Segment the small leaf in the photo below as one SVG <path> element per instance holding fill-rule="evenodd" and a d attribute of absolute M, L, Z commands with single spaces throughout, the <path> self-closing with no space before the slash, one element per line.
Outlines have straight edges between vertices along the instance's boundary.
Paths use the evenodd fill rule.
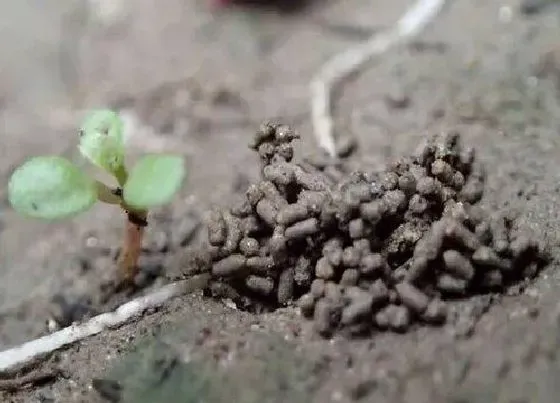
<path fill-rule="evenodd" d="M 40 156 L 29 160 L 15 170 L 10 179 L 8 187 L 9 200 L 16 211 L 27 216 L 51 220 L 71 217 L 89 209 L 97 201 L 97 188 L 94 181 L 87 176 L 78 168 L 65 158 L 54 156 Z"/>
<path fill-rule="evenodd" d="M 98 110 L 90 114 L 85 120 L 79 132 L 80 138 L 79 149 L 83 156 L 87 158 L 94 164 L 105 170 L 116 177 L 122 185 L 126 179 L 124 164 L 125 151 L 124 142 L 124 133 L 123 123 L 118 114 L 110 110 Z"/>
<path fill-rule="evenodd" d="M 180 188 L 186 174 L 183 158 L 178 156 L 166 155 L 147 155 L 142 158 L 134 167 L 131 171 L 128 180 L 123 189 L 123 197 L 126 204 L 134 208 L 141 210 L 168 203 Z"/>

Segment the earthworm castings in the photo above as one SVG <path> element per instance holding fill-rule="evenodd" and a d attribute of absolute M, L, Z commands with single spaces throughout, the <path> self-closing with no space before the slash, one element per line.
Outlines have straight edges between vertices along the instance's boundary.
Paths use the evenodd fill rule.
<path fill-rule="evenodd" d="M 316 331 L 325 337 L 342 330 L 352 334 L 375 329 L 405 332 L 414 324 L 442 324 L 446 322 L 448 301 L 486 292 L 502 292 L 509 286 L 536 275 L 548 259 L 543 246 L 532 234 L 518 228 L 515 218 L 499 213 L 490 214 L 477 205 L 483 194 L 485 173 L 472 148 L 463 147 L 458 133 L 440 134 L 427 139 L 413 156 L 399 159 L 387 165 L 384 172 L 376 173 L 348 171 L 342 161 L 319 157 L 303 159 L 300 163 L 293 162 L 293 141 L 299 137 L 289 126 L 265 122 L 258 130 L 250 146 L 259 155 L 261 179 L 248 187 L 243 199 L 231 208 L 212 210 L 207 223 L 207 269 L 211 271 L 213 279 L 207 291 L 216 297 L 233 296 L 242 307 L 258 311 L 294 303 L 300 307 L 303 315 L 313 319 Z"/>

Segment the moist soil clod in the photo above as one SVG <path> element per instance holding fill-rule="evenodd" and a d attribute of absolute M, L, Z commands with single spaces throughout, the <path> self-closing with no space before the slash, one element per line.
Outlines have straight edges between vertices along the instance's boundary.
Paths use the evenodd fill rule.
<path fill-rule="evenodd" d="M 318 333 L 328 336 L 341 329 L 346 334 L 354 334 L 353 329 L 406 331 L 415 323 L 444 324 L 448 316 L 446 301 L 497 291 L 505 292 L 508 287 L 536 274 L 548 261 L 543 247 L 533 235 L 518 228 L 514 217 L 498 212 L 488 213 L 477 205 L 482 196 L 485 180 L 484 167 L 476 158 L 475 149 L 463 147 L 458 132 L 441 134 L 428 138 L 415 154 L 388 164 L 384 172 L 348 172 L 340 160 L 332 161 L 307 159 L 301 164 L 293 162 L 292 142 L 300 137 L 290 128 L 282 124 L 264 123 L 257 132 L 250 146 L 259 156 L 262 180 L 247 187 L 245 206 L 213 211 L 207 224 L 207 242 L 204 247 L 211 258 L 212 292 L 227 285 L 229 295 L 244 296 L 242 306 L 256 312 L 296 303 L 306 317 L 313 318 Z M 327 173 L 329 169 L 338 171 L 337 179 Z"/>

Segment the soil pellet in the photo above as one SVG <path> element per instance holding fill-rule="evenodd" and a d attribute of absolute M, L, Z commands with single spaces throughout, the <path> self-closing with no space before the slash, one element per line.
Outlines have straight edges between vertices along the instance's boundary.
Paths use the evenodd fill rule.
<path fill-rule="evenodd" d="M 456 171 L 453 175 L 450 185 L 457 191 L 459 191 L 464 187 L 465 181 L 464 175 L 460 172 Z"/>
<path fill-rule="evenodd" d="M 374 314 L 373 322 L 380 328 L 383 329 L 388 329 L 390 325 L 390 319 L 387 311 L 386 310 L 382 310 Z"/>
<path fill-rule="evenodd" d="M 311 260 L 302 256 L 297 260 L 294 270 L 294 280 L 295 284 L 299 287 L 304 287 L 309 288 L 313 280 L 313 270 Z"/>
<path fill-rule="evenodd" d="M 268 181 L 263 181 L 259 183 L 259 188 L 263 194 L 265 198 L 273 204 L 276 209 L 280 208 L 289 203 L 285 200 L 282 196 L 280 192 L 277 188 L 272 182 Z"/>
<path fill-rule="evenodd" d="M 377 279 L 379 280 L 374 281 L 369 288 L 370 293 L 372 294 L 372 303 L 374 307 L 381 306 L 389 301 L 389 290 L 385 283 L 381 279 Z"/>
<path fill-rule="evenodd" d="M 239 292 L 233 287 L 229 284 L 219 281 L 213 281 L 209 286 L 209 290 L 211 294 L 214 298 L 229 298 L 236 301 L 240 296 Z"/>
<path fill-rule="evenodd" d="M 265 122 L 260 125 L 255 135 L 250 143 L 249 147 L 255 150 L 264 142 L 272 138 L 275 134 L 276 130 L 273 124 L 269 122 Z"/>
<path fill-rule="evenodd" d="M 422 318 L 427 322 L 433 324 L 441 324 L 446 321 L 447 313 L 447 308 L 446 303 L 439 299 L 435 298 L 430 301 L 422 315 Z"/>
<path fill-rule="evenodd" d="M 259 201 L 264 197 L 264 194 L 260 189 L 258 185 L 253 184 L 248 187 L 248 188 L 246 192 L 246 197 L 249 202 L 252 206 L 256 206 Z"/>
<path fill-rule="evenodd" d="M 477 203 L 481 198 L 483 193 L 484 183 L 477 179 L 468 179 L 460 192 L 459 196 L 461 200 L 471 203 Z"/>
<path fill-rule="evenodd" d="M 455 250 L 448 250 L 443 253 L 443 258 L 445 265 L 446 269 L 453 275 L 466 280 L 469 281 L 474 277 L 475 270 L 468 258 L 459 252 Z"/>
<path fill-rule="evenodd" d="M 247 267 L 246 265 L 247 261 L 246 257 L 240 254 L 233 254 L 219 261 L 215 262 L 212 268 L 212 274 L 218 277 L 223 277 L 235 275 L 240 275 L 243 270 Z"/>
<path fill-rule="evenodd" d="M 322 176 L 316 175 L 311 174 L 306 172 L 301 169 L 295 171 L 295 179 L 300 186 L 307 190 L 314 191 L 323 191 L 328 188 L 328 184 L 326 180 Z"/>
<path fill-rule="evenodd" d="M 380 200 L 374 200 L 374 201 L 367 203 L 362 204 L 360 207 L 361 217 L 370 222 L 374 224 L 380 221 L 388 210 L 388 207 L 384 201 Z"/>
<path fill-rule="evenodd" d="M 476 264 L 483 266 L 497 268 L 503 270 L 509 270 L 510 266 L 507 261 L 499 257 L 494 250 L 486 246 L 482 246 L 475 251 L 472 256 L 472 261 Z"/>
<path fill-rule="evenodd" d="M 441 184 L 432 177 L 426 176 L 418 180 L 416 187 L 417 192 L 421 195 L 427 197 L 435 196 L 440 194 L 441 190 Z"/>
<path fill-rule="evenodd" d="M 368 183 L 357 183 L 359 184 L 355 184 L 348 189 L 348 192 L 352 193 L 355 197 L 356 198 L 362 203 L 371 201 L 373 196 L 372 193 L 371 185 Z"/>
<path fill-rule="evenodd" d="M 438 289 L 444 292 L 451 293 L 462 294 L 466 290 L 467 284 L 466 280 L 455 277 L 449 274 L 444 273 L 439 276 L 437 281 L 437 285 Z"/>
<path fill-rule="evenodd" d="M 389 305 L 383 309 L 376 314 L 375 315 L 374 320 L 377 325 L 382 328 L 388 328 L 392 330 L 397 332 L 401 332 L 405 331 L 408 327 L 411 319 L 409 310 L 406 307 L 394 305 Z"/>
<path fill-rule="evenodd" d="M 399 181 L 399 177 L 396 173 L 392 172 L 388 172 L 384 174 L 383 173 L 380 183 L 382 187 L 386 190 L 390 191 L 396 189 L 398 185 Z"/>
<path fill-rule="evenodd" d="M 394 216 L 398 212 L 403 210 L 408 206 L 408 201 L 404 192 L 400 190 L 393 190 L 385 193 L 382 200 L 387 207 L 387 211 Z"/>
<path fill-rule="evenodd" d="M 245 218 L 249 216 L 252 212 L 252 207 L 248 200 L 244 199 L 233 205 L 231 212 L 233 216 L 240 218 Z"/>
<path fill-rule="evenodd" d="M 442 160 L 435 160 L 431 165 L 431 171 L 433 175 L 443 183 L 447 185 L 451 184 L 454 176 L 454 171 L 450 164 Z"/>
<path fill-rule="evenodd" d="M 325 255 L 326 258 L 331 265 L 335 267 L 339 267 L 342 263 L 343 257 L 343 250 L 341 249 L 332 249 L 334 250 L 329 250 Z"/>
<path fill-rule="evenodd" d="M 322 278 L 318 278 L 314 280 L 313 281 L 310 288 L 310 293 L 317 299 L 323 297 L 325 293 L 325 280 L 321 279 Z"/>
<path fill-rule="evenodd" d="M 503 276 L 501 271 L 497 270 L 491 270 L 483 274 L 482 283 L 485 287 L 492 288 L 494 288 L 502 286 L 503 282 Z"/>
<path fill-rule="evenodd" d="M 538 249 L 538 245 L 531 239 L 525 235 L 521 235 L 511 241 L 509 248 L 514 259 L 518 259 L 523 256 L 529 253 L 534 252 Z"/>
<path fill-rule="evenodd" d="M 328 281 L 325 285 L 325 298 L 337 304 L 341 303 L 343 298 L 342 297 L 342 289 L 340 285 L 334 282 L 330 281 Z"/>
<path fill-rule="evenodd" d="M 358 320 L 366 318 L 370 316 L 372 311 L 372 302 L 373 298 L 369 293 L 361 291 L 359 295 L 355 295 L 351 302 L 342 310 L 341 321 L 342 325 L 348 325 L 357 322 Z"/>
<path fill-rule="evenodd" d="M 365 255 L 370 253 L 371 252 L 369 239 L 365 238 L 361 238 L 363 239 L 355 239 L 353 242 L 352 246 L 359 252 L 361 256 L 365 256 Z"/>
<path fill-rule="evenodd" d="M 508 232 L 506 226 L 505 221 L 503 217 L 499 216 L 491 221 L 491 225 L 493 242 L 493 248 L 499 255 L 507 251 L 509 247 L 508 236 Z"/>
<path fill-rule="evenodd" d="M 292 300 L 294 291 L 294 272 L 293 268 L 287 268 L 280 274 L 278 282 L 277 291 L 277 295 L 278 303 L 282 305 L 286 305 Z"/>
<path fill-rule="evenodd" d="M 260 246 L 257 240 L 253 238 L 249 238 L 247 237 L 240 240 L 239 244 L 239 248 L 240 250 L 245 256 L 250 257 L 258 255 L 260 247 Z"/>
<path fill-rule="evenodd" d="M 410 212 L 417 215 L 421 215 L 425 213 L 427 211 L 428 207 L 428 201 L 423 197 L 417 194 L 414 194 L 410 199 L 408 208 Z"/>
<path fill-rule="evenodd" d="M 272 227 L 276 224 L 277 209 L 271 201 L 267 199 L 263 199 L 258 202 L 256 207 L 256 211 L 260 218 L 267 224 Z"/>
<path fill-rule="evenodd" d="M 406 196 L 410 196 L 414 194 L 416 190 L 416 180 L 413 174 L 409 172 L 405 172 L 402 176 L 399 177 L 398 184 L 398 188 L 402 191 L 403 191 Z"/>
<path fill-rule="evenodd" d="M 393 305 L 389 307 L 388 317 L 389 315 L 389 325 L 391 330 L 402 333 L 402 332 L 406 331 L 409 326 L 411 321 L 411 317 L 409 309 L 403 306 L 397 306 Z"/>
<path fill-rule="evenodd" d="M 475 234 L 485 246 L 491 243 L 492 239 L 492 234 L 490 226 L 491 225 L 487 222 L 480 222 L 482 223 L 478 223 L 475 227 Z"/>
<path fill-rule="evenodd" d="M 275 152 L 275 147 L 273 144 L 267 143 L 262 143 L 258 148 L 258 153 L 261 158 L 261 161 L 265 163 L 265 164 L 270 162 Z"/>
<path fill-rule="evenodd" d="M 360 272 L 367 276 L 380 276 L 384 274 L 387 266 L 387 262 L 383 256 L 379 253 L 371 253 L 362 257 L 360 264 Z"/>
<path fill-rule="evenodd" d="M 275 131 L 275 140 L 279 143 L 288 143 L 295 139 L 299 138 L 300 137 L 290 126 L 282 124 L 277 127 Z"/>
<path fill-rule="evenodd" d="M 341 314 L 341 310 L 339 306 L 325 299 L 322 299 L 316 302 L 314 312 L 314 325 L 315 329 L 319 334 L 324 335 L 330 335 L 334 329 L 340 321 Z"/>
<path fill-rule="evenodd" d="M 456 191 L 451 188 L 447 186 L 445 186 L 442 188 L 441 195 L 441 200 L 444 202 L 450 201 L 454 199 L 456 196 Z"/>
<path fill-rule="evenodd" d="M 275 163 L 277 164 L 269 165 L 265 166 L 263 170 L 263 176 L 268 180 L 278 186 L 287 186 L 295 181 L 295 175 L 293 165 L 286 163 Z"/>
<path fill-rule="evenodd" d="M 212 211 L 209 216 L 209 221 L 207 225 L 208 239 L 210 244 L 214 246 L 220 246 L 224 243 L 226 236 L 226 224 L 223 218 L 222 214 L 216 211 Z"/>
<path fill-rule="evenodd" d="M 286 206 L 281 209 L 278 213 L 276 220 L 278 224 L 288 226 L 296 222 L 301 221 L 307 218 L 309 213 L 308 209 L 306 205 L 302 203 L 295 203 Z"/>
<path fill-rule="evenodd" d="M 240 241 L 243 236 L 239 219 L 235 217 L 230 214 L 226 214 L 224 217 L 227 229 L 226 232 L 226 238 L 224 242 L 223 247 L 224 251 L 229 253 L 233 253 L 238 247 Z"/>
<path fill-rule="evenodd" d="M 465 226 L 455 220 L 448 219 L 446 224 L 445 231 L 446 238 L 459 242 L 461 246 L 471 251 L 474 251 L 480 247 L 481 245 L 480 241 L 473 232 L 469 231 Z"/>
<path fill-rule="evenodd" d="M 309 218 L 309 219 L 302 221 L 296 223 L 286 228 L 284 235 L 287 239 L 291 239 L 291 240 L 303 238 L 316 234 L 319 230 L 319 224 L 317 218 Z"/>
<path fill-rule="evenodd" d="M 335 273 L 335 271 L 333 267 L 327 259 L 327 258 L 323 257 L 318 260 L 316 265 L 315 272 L 316 276 L 321 279 L 328 280 L 334 277 Z"/>
<path fill-rule="evenodd" d="M 275 265 L 274 260 L 271 256 L 255 256 L 247 259 L 246 261 L 246 265 L 249 270 L 254 273 L 265 272 L 269 271 L 273 269 Z"/>
<path fill-rule="evenodd" d="M 280 258 L 284 256 L 284 253 L 286 249 L 286 239 L 284 235 L 284 228 L 280 226 L 275 228 L 271 237 L 269 240 L 268 245 L 269 246 L 271 255 L 276 258 Z"/>
<path fill-rule="evenodd" d="M 361 238 L 365 236 L 365 228 L 364 221 L 360 218 L 352 220 L 351 220 L 349 224 L 349 234 L 352 239 L 357 239 Z"/>
<path fill-rule="evenodd" d="M 346 269 L 343 273 L 340 280 L 340 284 L 343 286 L 353 286 L 357 285 L 359 278 L 359 271 L 356 269 Z"/>
<path fill-rule="evenodd" d="M 444 239 L 444 233 L 445 227 L 439 222 L 434 224 L 433 224 L 429 231 L 416 243 L 413 254 L 414 259 L 424 259 L 426 262 L 435 260 L 440 254 Z"/>
<path fill-rule="evenodd" d="M 274 288 L 274 283 L 272 279 L 258 276 L 254 275 L 249 275 L 247 278 L 245 283 L 248 288 L 254 292 L 258 293 L 264 296 L 268 296 L 273 292 Z"/>
<path fill-rule="evenodd" d="M 360 252 L 356 249 L 353 247 L 348 247 L 343 250 L 342 260 L 342 264 L 347 268 L 351 268 L 358 267 L 360 263 L 361 257 Z"/>
<path fill-rule="evenodd" d="M 429 297 L 417 288 L 411 284 L 406 282 L 402 282 L 394 286 L 397 292 L 402 303 L 409 308 L 419 314 L 422 314 L 426 309 L 429 303 Z"/>
<path fill-rule="evenodd" d="M 312 191 L 304 191 L 299 194 L 298 198 L 298 202 L 306 206 L 309 211 L 314 214 L 317 214 L 321 212 L 321 209 L 325 201 L 326 197 L 324 193 Z"/>
<path fill-rule="evenodd" d="M 258 218 L 254 216 L 250 216 L 245 218 L 241 221 L 241 228 L 244 236 L 252 236 L 260 232 L 261 232 L 262 228 Z"/>
<path fill-rule="evenodd" d="M 391 272 L 390 279 L 392 283 L 399 283 L 405 280 L 406 279 L 407 271 L 406 267 L 400 266 Z"/>
<path fill-rule="evenodd" d="M 313 316 L 313 314 L 315 306 L 315 298 L 312 294 L 308 293 L 304 294 L 299 298 L 297 302 L 297 306 L 301 309 L 301 311 L 304 316 L 309 318 L 309 317 Z"/>

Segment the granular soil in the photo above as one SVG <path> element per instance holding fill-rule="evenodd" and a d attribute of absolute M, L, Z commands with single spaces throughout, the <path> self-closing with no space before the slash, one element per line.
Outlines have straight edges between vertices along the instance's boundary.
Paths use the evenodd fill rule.
<path fill-rule="evenodd" d="M 215 297 L 233 299 L 239 307 L 255 312 L 261 312 L 296 302 L 304 316 L 313 318 L 315 330 L 325 337 L 339 330 L 350 335 L 362 335 L 375 329 L 405 332 L 415 324 L 441 325 L 450 319 L 446 301 L 489 293 L 504 293 L 512 286 L 535 277 L 549 259 L 545 246 L 531 233 L 519 228 L 515 212 L 489 212 L 477 205 L 484 192 L 485 169 L 476 159 L 475 149 L 462 146 L 460 135 L 455 132 L 438 134 L 427 139 L 412 157 L 401 158 L 388 164 L 382 173 L 347 171 L 343 159 L 322 157 L 306 158 L 300 163 L 293 162 L 294 151 L 292 142 L 300 136 L 285 124 L 264 123 L 258 130 L 250 146 L 260 157 L 261 179 L 248 187 L 244 197 L 229 209 L 215 209 L 208 215 L 206 247 L 187 266 L 187 272 L 211 271 L 213 279 L 206 293 Z"/>

